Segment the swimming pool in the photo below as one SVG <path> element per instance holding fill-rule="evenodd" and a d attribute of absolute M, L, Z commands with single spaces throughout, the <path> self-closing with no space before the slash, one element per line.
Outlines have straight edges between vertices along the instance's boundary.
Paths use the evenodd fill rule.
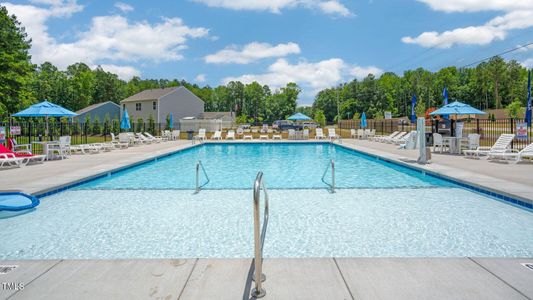
<path fill-rule="evenodd" d="M 347 257 L 422 256 L 533 257 L 533 213 L 460 187 L 446 181 L 330 144 L 206 144 L 109 176 L 45 198 L 36 211 L 13 218 L 0 220 L 0 259 L 127 258 L 252 257 L 253 250 L 252 225 L 252 185 L 258 170 L 264 171 L 266 183 L 270 190 L 270 218 L 264 253 L 266 257 Z M 201 159 L 210 178 L 209 184 L 199 194 L 193 195 L 195 162 Z M 342 188 L 332 195 L 320 179 L 330 159 L 335 159 L 337 184 Z"/>

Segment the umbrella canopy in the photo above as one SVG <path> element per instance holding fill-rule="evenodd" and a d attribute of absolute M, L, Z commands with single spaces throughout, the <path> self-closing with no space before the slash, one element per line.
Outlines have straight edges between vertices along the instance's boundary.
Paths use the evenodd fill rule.
<path fill-rule="evenodd" d="M 481 115 L 486 114 L 486 113 L 475 108 L 467 104 L 456 101 L 444 106 L 437 110 L 430 113 L 430 115 Z"/>
<path fill-rule="evenodd" d="M 360 126 L 363 128 L 366 128 L 367 126 L 367 120 L 365 112 L 363 112 L 361 118 L 361 122 Z"/>
<path fill-rule="evenodd" d="M 173 129 L 173 115 L 171 112 L 169 115 L 169 129 Z"/>
<path fill-rule="evenodd" d="M 288 118 L 288 120 L 297 121 L 305 121 L 312 120 L 311 118 L 301 113 L 296 113 Z"/>
<path fill-rule="evenodd" d="M 417 102 L 416 95 L 413 95 L 411 101 L 411 114 L 410 119 L 411 123 L 415 123 L 417 118 L 415 111 L 416 104 Z"/>
<path fill-rule="evenodd" d="M 12 115 L 14 117 L 73 117 L 78 115 L 73 112 L 58 105 L 52 103 L 45 100 L 41 103 L 35 104 L 24 110 Z"/>
<path fill-rule="evenodd" d="M 122 118 L 120 126 L 121 129 L 123 129 L 127 130 L 131 128 L 129 115 L 128 114 L 127 109 L 124 109 Z"/>

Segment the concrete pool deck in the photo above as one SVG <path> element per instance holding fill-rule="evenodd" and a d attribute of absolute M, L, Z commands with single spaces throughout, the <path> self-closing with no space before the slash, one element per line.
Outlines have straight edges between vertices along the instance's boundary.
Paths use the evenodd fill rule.
<path fill-rule="evenodd" d="M 459 258 L 347 258 L 265 259 L 263 268 L 267 278 L 264 286 L 267 292 L 265 299 L 533 299 L 533 270 L 521 264 L 533 262 L 533 258 Z M 117 260 L 38 260 L 0 261 L 0 266 L 13 265 L 19 266 L 6 274 L 0 274 L 0 299 L 244 299 L 251 259 L 202 259 Z M 76 155 L 66 160 L 45 162 L 44 164 L 0 171 L 0 190 L 19 190 L 29 193 L 40 193 L 90 177 L 192 146 L 191 141 L 178 141 L 137 147 L 92 155 Z M 397 150 L 394 145 L 344 139 L 342 144 L 351 148 L 462 180 L 526 199 L 533 200 L 533 187 L 529 180 L 533 164 L 508 165 L 441 154 L 433 154 L 432 164 L 423 166 L 410 162 L 418 157 L 417 151 Z M 16 290 L 17 284 L 22 284 L 25 288 Z"/>
<path fill-rule="evenodd" d="M 264 299 L 533 299 L 533 270 L 521 265 L 525 263 L 533 263 L 533 259 L 461 258 L 311 258 L 307 259 L 265 259 L 263 269 L 267 278 L 264 284 L 266 295 Z M 251 283 L 248 276 L 251 259 L 168 259 L 164 260 L 53 260 L 31 261 L 0 261 L 0 265 L 17 265 L 18 267 L 0 277 L 0 299 L 249 299 L 248 292 Z M 17 285 L 23 289 L 8 288 Z"/>

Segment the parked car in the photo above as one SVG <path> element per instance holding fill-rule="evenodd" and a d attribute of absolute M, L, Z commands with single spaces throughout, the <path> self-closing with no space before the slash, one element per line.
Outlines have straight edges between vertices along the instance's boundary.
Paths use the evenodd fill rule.
<path fill-rule="evenodd" d="M 278 120 L 273 122 L 273 128 L 278 130 L 279 131 L 285 131 L 291 129 L 297 129 L 297 127 L 292 121 L 286 120 Z"/>
<path fill-rule="evenodd" d="M 298 124 L 298 127 L 302 129 L 315 129 L 317 126 L 316 122 L 312 121 L 307 121 Z"/>

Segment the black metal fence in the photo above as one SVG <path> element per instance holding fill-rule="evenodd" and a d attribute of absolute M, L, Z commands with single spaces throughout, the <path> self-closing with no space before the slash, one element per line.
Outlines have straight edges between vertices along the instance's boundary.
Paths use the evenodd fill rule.
<path fill-rule="evenodd" d="M 463 136 L 467 136 L 468 134 L 475 133 L 480 135 L 480 144 L 483 146 L 492 146 L 501 134 L 516 134 L 512 144 L 513 149 L 519 150 L 533 142 L 533 131 L 532 127 L 524 127 L 518 128 L 518 125 L 523 125 L 524 119 L 516 119 L 509 118 L 505 119 L 471 119 L 463 120 Z M 412 130 L 416 130 L 416 124 L 412 124 L 404 119 L 389 119 L 387 120 L 367 120 L 367 125 L 366 129 L 375 129 L 377 134 L 389 134 L 395 131 L 403 131 L 408 132 Z M 339 128 L 346 130 L 349 129 L 360 129 L 360 120 L 343 120 L 339 122 Z M 426 121 L 427 130 L 431 132 L 436 132 L 440 122 L 441 124 L 446 121 L 430 120 Z M 457 124 L 455 120 L 450 120 L 449 131 L 453 136 L 454 129 Z"/>
<path fill-rule="evenodd" d="M 47 124 L 44 122 L 14 122 L 10 123 L 0 123 L 0 127 L 5 127 L 6 138 L 14 138 L 18 144 L 31 144 L 35 142 L 40 142 L 57 140 L 61 136 L 71 136 L 71 144 L 79 144 L 105 142 L 111 140 L 111 133 L 117 134 L 121 132 L 120 126 L 117 122 L 101 123 L 74 123 L 50 122 Z M 126 131 L 139 132 L 148 132 L 153 135 L 161 135 L 162 131 L 169 128 L 166 123 L 131 123 L 131 129 Z M 173 129 L 179 129 L 179 123 L 175 123 Z M 33 145 L 38 148 L 38 144 Z"/>

